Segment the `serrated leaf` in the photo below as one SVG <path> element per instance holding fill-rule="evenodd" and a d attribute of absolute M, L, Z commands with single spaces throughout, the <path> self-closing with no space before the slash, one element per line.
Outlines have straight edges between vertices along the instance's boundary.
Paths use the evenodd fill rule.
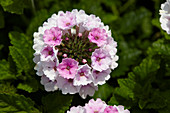
<path fill-rule="evenodd" d="M 13 79 L 15 79 L 16 78 L 14 74 L 10 72 L 9 65 L 9 64 L 6 60 L 2 60 L 1 62 L 0 60 L 0 80 Z"/>
<path fill-rule="evenodd" d="M 14 47 L 10 46 L 9 48 L 10 52 L 10 56 L 11 55 L 13 59 L 16 63 L 18 69 L 18 73 L 21 73 L 23 71 L 27 72 L 29 68 L 29 64 L 27 58 Z"/>
<path fill-rule="evenodd" d="M 44 106 L 43 108 L 44 108 L 46 113 L 65 113 L 65 111 L 69 109 L 69 107 L 71 104 L 72 100 L 72 96 L 68 95 L 65 95 L 61 94 L 59 91 L 57 92 L 50 94 L 45 97 L 43 97 L 42 102 Z"/>
<path fill-rule="evenodd" d="M 9 47 L 10 51 L 10 53 L 14 61 L 15 61 L 19 71 L 20 72 L 24 71 L 27 72 L 33 69 L 34 64 L 32 60 L 33 58 L 32 40 L 32 38 L 28 37 L 25 35 L 21 33 L 15 32 L 10 32 L 9 35 L 11 42 L 11 44 L 13 44 L 12 48 L 11 46 Z"/>
<path fill-rule="evenodd" d="M 25 8 L 26 8 L 28 4 L 27 0 L 2 0 L 0 3 L 2 6 L 5 12 L 6 11 L 7 11 L 11 13 L 22 14 L 23 14 L 24 7 Z"/>
<path fill-rule="evenodd" d="M 170 55 L 170 45 L 168 40 L 167 42 L 165 41 L 166 40 L 160 39 L 156 41 L 151 45 L 153 46 L 149 48 L 147 52 L 150 56 L 152 56 L 156 54 L 166 56 L 169 58 L 168 56 Z"/>
<path fill-rule="evenodd" d="M 147 60 L 149 59 L 144 59 L 142 63 L 139 65 L 141 66 L 135 67 L 133 71 L 135 75 L 139 75 L 137 76 L 141 78 L 141 80 L 148 78 L 147 77 L 157 71 L 155 70 L 158 70 L 160 68 L 159 63 L 159 62 L 156 61 L 151 59 Z"/>
<path fill-rule="evenodd" d="M 33 78 L 28 77 L 30 78 L 27 78 L 26 82 L 25 80 L 24 83 L 19 83 L 17 87 L 19 89 L 26 91 L 30 93 L 32 92 L 36 92 L 38 89 L 39 85 L 35 78 L 31 77 Z"/>
<path fill-rule="evenodd" d="M 109 97 L 110 97 L 113 91 L 113 87 L 109 86 L 108 84 L 104 84 L 104 85 L 99 86 L 98 91 L 96 91 L 93 97 L 94 98 L 96 99 L 99 98 L 103 100 L 107 100 L 108 98 Z"/>
<path fill-rule="evenodd" d="M 38 112 L 36 113 L 40 112 L 35 108 L 34 107 L 34 103 L 31 99 L 27 98 L 22 95 L 16 95 L 18 94 L 13 95 L 5 94 L 0 94 L 0 112 L 3 113 L 16 112 L 20 113 L 18 112 L 27 113 L 33 113 Z"/>
<path fill-rule="evenodd" d="M 138 102 L 140 108 L 142 109 L 151 103 L 154 103 L 155 101 L 156 100 L 150 97 L 155 96 L 151 93 L 153 92 L 152 88 L 151 83 L 153 80 L 153 76 L 157 74 L 157 70 L 158 70 L 160 66 L 159 65 L 159 60 L 157 61 L 153 59 L 147 58 L 143 60 L 140 65 L 134 68 L 133 72 L 131 72 L 128 74 L 128 78 L 124 79 L 118 79 L 118 83 L 120 87 L 116 88 L 113 96 L 109 102 L 110 103 L 124 103 L 126 106 L 130 104 L 125 103 L 128 101 Z M 126 100 L 125 102 L 121 102 L 122 99 Z"/>
<path fill-rule="evenodd" d="M 16 90 L 14 86 L 10 85 L 10 83 L 6 83 L 4 84 L 0 84 L 0 94 L 15 94 L 16 92 Z"/>

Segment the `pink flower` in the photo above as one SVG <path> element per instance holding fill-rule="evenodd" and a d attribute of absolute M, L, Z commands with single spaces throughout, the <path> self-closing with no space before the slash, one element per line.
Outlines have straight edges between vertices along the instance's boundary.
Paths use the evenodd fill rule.
<path fill-rule="evenodd" d="M 85 108 L 81 106 L 74 107 L 74 106 L 69 109 L 71 110 L 66 112 L 68 113 L 86 113 Z"/>
<path fill-rule="evenodd" d="M 68 79 L 73 79 L 75 76 L 77 72 L 78 66 L 78 62 L 75 60 L 71 58 L 64 58 L 60 64 L 58 65 L 57 69 L 60 75 L 61 76 Z"/>
<path fill-rule="evenodd" d="M 94 99 L 91 99 L 88 104 L 85 104 L 85 108 L 87 113 L 103 113 L 105 108 L 106 108 L 107 104 L 105 102 L 98 98 L 95 102 Z"/>
<path fill-rule="evenodd" d="M 107 106 L 104 111 L 104 113 L 119 113 L 119 112 L 116 107 L 112 106 Z"/>
<path fill-rule="evenodd" d="M 83 25 L 85 29 L 89 31 L 93 29 L 94 28 L 99 28 L 104 26 L 104 24 L 102 23 L 100 18 L 95 16 L 95 15 L 92 14 L 88 16 L 87 15 L 86 20 Z"/>
<path fill-rule="evenodd" d="M 62 31 L 57 27 L 53 27 L 50 29 L 45 30 L 43 37 L 45 43 L 51 46 L 53 46 L 60 45 L 62 40 L 61 38 L 62 36 Z"/>
<path fill-rule="evenodd" d="M 75 24 L 76 26 L 76 16 L 72 13 L 68 11 L 64 14 L 60 14 L 59 18 L 58 19 L 58 27 L 64 30 L 65 30 L 72 28 Z"/>
<path fill-rule="evenodd" d="M 41 52 L 41 57 L 40 57 L 42 62 L 43 61 L 51 60 L 55 59 L 53 48 L 54 47 L 46 46 L 45 46 Z"/>
<path fill-rule="evenodd" d="M 80 88 L 80 86 L 74 86 L 73 83 L 73 79 L 68 79 L 58 76 L 60 77 L 57 77 L 56 81 L 57 79 L 57 85 L 59 89 L 61 89 L 63 94 L 67 94 L 67 93 L 71 94 L 75 94 L 75 93 L 79 92 Z"/>
<path fill-rule="evenodd" d="M 89 64 L 87 64 L 79 66 L 78 72 L 77 73 L 74 79 L 74 82 L 73 83 L 75 86 L 86 85 L 92 82 L 91 72 L 91 68 L 87 65 Z"/>
<path fill-rule="evenodd" d="M 92 29 L 93 30 L 89 33 L 88 37 L 91 42 L 96 43 L 98 47 L 100 47 L 105 44 L 107 43 L 107 34 L 105 30 L 103 29 L 97 28 L 96 28 Z"/>
<path fill-rule="evenodd" d="M 100 71 L 109 69 L 109 67 L 111 64 L 111 57 L 109 53 L 107 53 L 109 52 L 103 49 L 96 49 L 92 54 L 91 58 L 92 62 L 91 67 L 92 65 L 93 69 L 96 69 L 94 70 Z"/>
<path fill-rule="evenodd" d="M 98 90 L 98 88 L 96 85 L 95 87 L 93 83 L 87 85 L 81 86 L 79 93 L 80 96 L 84 99 L 88 96 L 86 95 L 93 96 L 95 92 L 96 91 Z"/>
<path fill-rule="evenodd" d="M 98 84 L 101 85 L 105 84 L 107 79 L 108 81 L 110 78 L 110 76 L 111 70 L 109 69 L 105 70 L 104 70 L 100 72 L 95 70 L 93 70 L 92 74 L 93 78 L 93 82 L 96 87 Z"/>
<path fill-rule="evenodd" d="M 129 113 L 131 112 L 127 109 L 124 110 L 124 106 L 120 105 L 116 106 L 117 105 L 112 106 L 117 108 L 119 112 L 117 113 Z"/>
<path fill-rule="evenodd" d="M 43 85 L 44 85 L 45 90 L 49 92 L 50 91 L 54 91 L 58 89 L 57 84 L 56 86 L 56 81 L 50 81 L 44 74 L 41 78 L 40 84 L 41 83 Z"/>
<path fill-rule="evenodd" d="M 55 59 L 54 61 L 42 62 L 43 71 L 46 76 L 47 77 L 49 78 L 49 80 L 55 81 L 54 80 L 57 78 L 59 73 L 58 73 L 58 71 L 57 71 L 58 60 Z M 54 61 L 55 61 L 55 62 Z"/>

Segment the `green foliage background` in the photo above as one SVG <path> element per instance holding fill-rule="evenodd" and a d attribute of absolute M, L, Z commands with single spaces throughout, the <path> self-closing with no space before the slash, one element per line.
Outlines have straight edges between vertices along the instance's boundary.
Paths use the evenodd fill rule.
<path fill-rule="evenodd" d="M 159 11 L 161 3 L 165 3 L 165 0 L 40 0 L 0 0 L 0 113 L 63 113 L 72 106 L 83 105 L 88 102 L 89 99 L 94 98 L 100 98 L 105 101 L 110 105 L 123 105 L 130 110 L 131 113 L 170 113 L 170 37 L 166 32 L 161 29 L 159 21 Z M 119 60 L 118 62 L 119 66 L 111 74 L 112 78 L 104 85 L 100 86 L 98 90 L 93 97 L 89 97 L 84 100 L 77 94 L 75 95 L 62 95 L 60 91 L 48 93 L 46 92 L 40 82 L 40 78 L 35 73 L 34 69 L 33 56 L 34 50 L 32 49 L 33 41 L 33 33 L 37 31 L 39 26 L 45 21 L 54 13 L 56 13 L 61 10 L 66 11 L 70 11 L 75 8 L 78 9 L 83 9 L 88 14 L 94 14 L 100 17 L 105 24 L 109 26 L 113 33 L 113 37 L 118 43 L 118 52 Z"/>

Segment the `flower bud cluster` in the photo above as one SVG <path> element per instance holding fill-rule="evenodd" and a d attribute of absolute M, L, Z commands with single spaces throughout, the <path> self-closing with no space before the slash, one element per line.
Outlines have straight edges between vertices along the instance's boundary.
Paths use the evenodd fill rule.
<path fill-rule="evenodd" d="M 119 65 L 115 62 L 118 60 L 118 56 L 116 55 L 117 49 L 116 50 L 117 44 L 111 36 L 111 32 L 108 26 L 104 26 L 99 17 L 97 17 L 94 15 L 88 15 L 82 10 L 79 11 L 75 9 L 70 12 L 68 11 L 65 13 L 61 11 L 58 12 L 58 15 L 54 14 L 45 22 L 39 27 L 38 32 L 34 32 L 34 42 L 33 49 L 35 50 L 34 57 L 34 62 L 36 63 L 35 70 L 37 70 L 37 75 L 41 77 L 41 82 L 44 86 L 46 91 L 54 91 L 58 89 L 62 91 L 63 95 L 68 93 L 71 94 L 79 93 L 82 98 L 86 98 L 87 95 L 93 96 L 95 91 L 98 90 L 98 85 L 102 85 L 106 83 L 106 82 L 110 77 L 111 69 L 113 70 Z"/>
<path fill-rule="evenodd" d="M 89 102 L 84 105 L 86 106 L 80 106 L 74 107 L 74 106 L 69 109 L 71 110 L 66 112 L 68 113 L 130 113 L 130 111 L 126 109 L 124 111 L 124 106 L 121 105 L 117 106 L 116 105 L 112 106 L 107 105 L 106 103 L 99 98 L 95 101 L 94 99 L 89 100 Z"/>

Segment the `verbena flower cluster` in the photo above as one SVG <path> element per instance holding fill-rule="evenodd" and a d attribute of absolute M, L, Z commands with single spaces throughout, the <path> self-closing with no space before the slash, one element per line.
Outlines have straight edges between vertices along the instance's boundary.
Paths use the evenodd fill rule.
<path fill-rule="evenodd" d="M 169 35 L 170 33 L 170 0 L 167 0 L 165 3 L 161 4 L 160 16 L 161 14 L 160 20 L 162 29 L 165 30 Z"/>
<path fill-rule="evenodd" d="M 84 105 L 86 106 L 83 106 L 71 107 L 69 112 L 68 110 L 67 113 L 130 113 L 130 111 L 126 109 L 124 111 L 124 106 L 121 105 L 117 106 L 116 105 L 112 106 L 107 105 L 106 103 L 99 98 L 95 101 L 94 99 L 89 100 L 89 102 Z"/>
<path fill-rule="evenodd" d="M 88 15 L 82 10 L 79 11 L 75 9 L 70 12 L 68 11 L 64 12 L 59 10 L 58 15 L 54 14 L 47 21 L 43 23 L 43 26 L 39 27 L 38 32 L 34 32 L 34 42 L 33 49 L 35 50 L 34 57 L 34 62 L 36 63 L 35 70 L 37 70 L 37 75 L 41 77 L 41 82 L 44 86 L 46 91 L 54 91 L 58 89 L 62 91 L 63 95 L 68 93 L 71 94 L 79 93 L 82 98 L 86 98 L 87 95 L 93 96 L 95 91 L 98 90 L 98 85 L 104 84 L 110 77 L 111 69 L 114 69 L 119 65 L 115 62 L 118 60 L 118 56 L 116 55 L 117 49 L 116 50 L 117 44 L 111 36 L 111 32 L 108 26 L 104 26 L 99 17 L 97 17 L 94 15 Z"/>

